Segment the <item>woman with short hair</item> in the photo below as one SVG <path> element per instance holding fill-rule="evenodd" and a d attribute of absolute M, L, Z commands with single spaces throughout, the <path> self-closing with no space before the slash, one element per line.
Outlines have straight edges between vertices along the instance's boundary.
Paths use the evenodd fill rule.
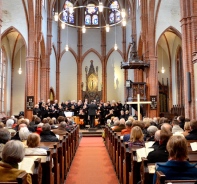
<path fill-rule="evenodd" d="M 187 161 L 188 155 L 188 151 L 186 139 L 181 135 L 173 135 L 169 140 L 167 144 L 167 150 L 169 153 L 169 158 L 167 162 L 165 163 L 157 163 L 156 167 L 156 171 L 161 171 L 166 175 L 166 179 L 169 180 L 196 180 L 197 178 L 197 164 L 192 164 Z M 156 172 L 154 176 L 154 182 L 152 183 L 156 183 Z"/>
<path fill-rule="evenodd" d="M 26 171 L 22 170 L 19 170 L 18 167 L 18 163 L 22 161 L 24 157 L 25 154 L 23 145 L 20 141 L 14 140 L 10 140 L 12 141 L 8 141 L 5 145 L 2 152 L 2 161 L 0 161 L 0 174 L 1 172 L 0 182 L 13 182 L 17 180 L 18 175 Z M 28 184 L 32 184 L 31 177 L 28 173 L 26 179 Z"/>
<path fill-rule="evenodd" d="M 25 155 L 47 155 L 47 150 L 43 148 L 41 148 L 39 147 L 40 141 L 40 136 L 36 133 L 32 133 L 28 136 L 27 140 L 27 144 L 28 148 L 25 148 Z"/>

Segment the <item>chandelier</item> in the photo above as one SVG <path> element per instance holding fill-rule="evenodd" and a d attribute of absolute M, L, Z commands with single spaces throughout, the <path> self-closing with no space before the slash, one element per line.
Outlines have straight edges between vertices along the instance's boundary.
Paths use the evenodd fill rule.
<path fill-rule="evenodd" d="M 102 2 L 99 0 L 97 4 L 92 3 L 88 3 L 85 7 L 84 5 L 80 6 L 75 6 L 78 0 L 77 0 L 73 3 L 72 4 L 71 0 L 66 0 L 64 6 L 63 10 L 60 12 L 55 12 L 54 17 L 55 21 L 56 21 L 60 20 L 62 29 L 63 29 L 67 26 L 78 28 L 82 30 L 82 33 L 86 33 L 86 29 L 96 29 L 105 28 L 106 32 L 109 32 L 110 28 L 110 27 L 115 26 L 121 23 L 122 23 L 122 26 L 126 26 L 126 14 L 125 9 L 121 9 L 117 0 L 113 0 L 109 5 L 110 6 L 104 6 Z"/>

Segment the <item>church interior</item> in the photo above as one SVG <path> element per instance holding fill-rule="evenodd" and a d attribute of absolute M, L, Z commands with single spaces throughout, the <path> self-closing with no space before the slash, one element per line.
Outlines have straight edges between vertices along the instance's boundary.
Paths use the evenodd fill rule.
<path fill-rule="evenodd" d="M 135 101 L 135 93 L 141 93 L 140 88 L 135 92 L 126 86 L 127 82 L 144 83 L 144 92 L 142 100 L 156 100 L 154 108 L 147 104 L 145 116 L 151 117 L 169 114 L 175 109 L 181 109 L 182 114 L 191 119 L 196 118 L 196 103 L 197 95 L 195 69 L 196 58 L 195 5 L 195 1 L 164 0 L 154 1 L 126 0 L 102 1 L 104 8 L 102 16 L 98 14 L 99 10 L 89 11 L 89 14 L 84 13 L 87 5 L 98 5 L 98 0 L 77 1 L 49 0 L 22 0 L 10 1 L 2 0 L 0 12 L 1 56 L 1 82 L 0 109 L 1 117 L 15 115 L 22 111 L 30 118 L 33 110 L 27 104 L 37 104 L 41 99 L 62 102 L 73 100 L 96 99 L 105 102 L 114 100 L 124 103 L 130 100 Z M 67 21 L 63 12 L 67 11 L 65 7 L 65 1 L 70 6 L 83 6 L 73 11 Z M 113 14 L 111 7 L 115 7 L 120 13 L 123 9 L 126 15 L 124 19 L 119 15 Z M 86 24 L 86 33 L 83 33 L 82 27 Z M 106 32 L 106 25 L 109 25 L 110 32 Z M 33 102 L 28 102 L 29 97 L 33 97 Z M 54 18 L 55 12 L 58 17 L 56 22 Z M 93 23 L 93 15 L 98 16 Z M 20 67 L 21 74 L 17 73 Z M 116 43 L 117 49 L 113 49 Z M 80 15 L 81 11 L 85 14 Z"/>
<path fill-rule="evenodd" d="M 188 168 L 188 177 L 193 183 L 197 182 L 197 151 L 197 146 L 192 143 L 197 141 L 197 49 L 197 0 L 13 0 L 0 0 L 0 9 L 0 120 L 5 121 L 4 125 L 0 124 L 0 173 L 4 171 L 5 151 L 9 156 L 9 148 L 16 146 L 20 147 L 19 143 L 10 141 L 2 142 L 7 149 L 1 149 L 2 126 L 8 126 L 7 121 L 16 117 L 20 123 L 13 122 L 9 131 L 13 138 L 25 142 L 25 146 L 34 150 L 28 149 L 29 154 L 24 157 L 28 164 L 32 157 L 37 150 L 39 156 L 33 163 L 37 174 L 29 172 L 22 176 L 17 170 L 13 175 L 18 182 L 25 179 L 25 183 L 70 184 L 78 183 L 87 184 L 113 183 L 130 184 L 138 184 L 161 183 L 166 179 L 174 178 L 167 173 L 162 164 L 157 166 L 162 170 L 155 170 L 155 164 L 152 165 L 154 172 L 146 173 L 148 165 L 146 159 L 135 160 L 133 156 L 142 153 L 137 148 L 144 149 L 146 141 L 156 141 L 151 146 L 150 153 L 155 153 L 154 160 L 161 154 L 161 158 L 158 162 L 173 163 L 177 168 Z M 23 129 L 25 135 L 26 129 L 34 135 L 37 140 L 38 144 L 31 147 L 27 137 L 22 139 L 19 131 Z M 90 131 L 96 127 L 100 127 L 101 131 L 87 137 L 79 130 Z M 185 173 L 180 169 L 180 174 L 174 173 L 180 182 L 184 183 Z M 135 131 L 140 136 L 138 141 L 135 145 L 132 137 Z M 177 125 L 183 135 L 172 136 Z M 44 160 L 40 159 L 41 150 L 34 148 L 44 148 Z M 160 146 L 164 146 L 165 154 L 159 152 Z M 149 161 L 153 158 L 148 153 L 142 158 L 147 157 Z M 157 130 L 162 138 L 157 140 L 156 135 Z M 173 155 L 173 149 L 182 154 Z M 124 124 L 125 132 L 122 132 L 121 124 Z M 172 161 L 181 161 L 179 166 Z M 187 120 L 189 128 L 184 128 Z M 45 137 L 49 134 L 57 137 Z M 181 165 L 182 163 L 191 164 L 186 166 Z M 174 144 L 182 145 L 181 149 Z M 5 181 L 0 178 L 0 184 Z M 144 117 L 144 124 L 140 122 Z M 9 161 L 5 164 L 13 165 Z M 135 125 L 134 120 L 139 120 Z M 166 176 L 158 172 L 162 171 Z M 190 134 L 193 130 L 194 134 Z"/>

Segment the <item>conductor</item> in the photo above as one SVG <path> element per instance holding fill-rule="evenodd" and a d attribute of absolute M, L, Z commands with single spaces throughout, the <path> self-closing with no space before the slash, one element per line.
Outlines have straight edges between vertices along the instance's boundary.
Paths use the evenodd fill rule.
<path fill-rule="evenodd" d="M 90 123 L 90 127 L 93 128 L 94 126 L 95 118 L 96 114 L 97 106 L 92 99 L 91 104 L 88 105 L 88 112 Z"/>

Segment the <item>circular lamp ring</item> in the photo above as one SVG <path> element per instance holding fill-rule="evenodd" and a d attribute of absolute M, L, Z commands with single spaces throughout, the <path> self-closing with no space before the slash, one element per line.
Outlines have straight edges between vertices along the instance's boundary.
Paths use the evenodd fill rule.
<path fill-rule="evenodd" d="M 95 25 L 90 26 L 86 25 L 88 26 L 85 25 L 85 28 L 88 29 L 95 29 L 106 28 L 107 26 L 112 27 L 121 23 L 124 19 L 122 17 L 121 20 L 115 23 L 111 24 L 109 24 L 101 26 L 93 26 Z M 72 24 L 64 21 L 61 19 L 62 15 L 65 10 L 64 10 L 59 13 L 58 18 L 60 22 L 65 24 L 66 25 L 70 27 L 79 28 L 81 28 L 81 30 L 84 25 L 79 26 L 77 25 Z M 77 6 L 72 8 L 74 9 L 72 10 L 76 9 L 87 8 L 87 6 Z M 108 9 L 112 10 L 111 8 L 103 6 L 103 9 Z M 94 6 L 98 8 L 100 7 L 98 6 Z M 117 10 L 115 11 L 119 12 L 121 11 Z M 100 13 L 102 13 L 101 11 Z"/>

